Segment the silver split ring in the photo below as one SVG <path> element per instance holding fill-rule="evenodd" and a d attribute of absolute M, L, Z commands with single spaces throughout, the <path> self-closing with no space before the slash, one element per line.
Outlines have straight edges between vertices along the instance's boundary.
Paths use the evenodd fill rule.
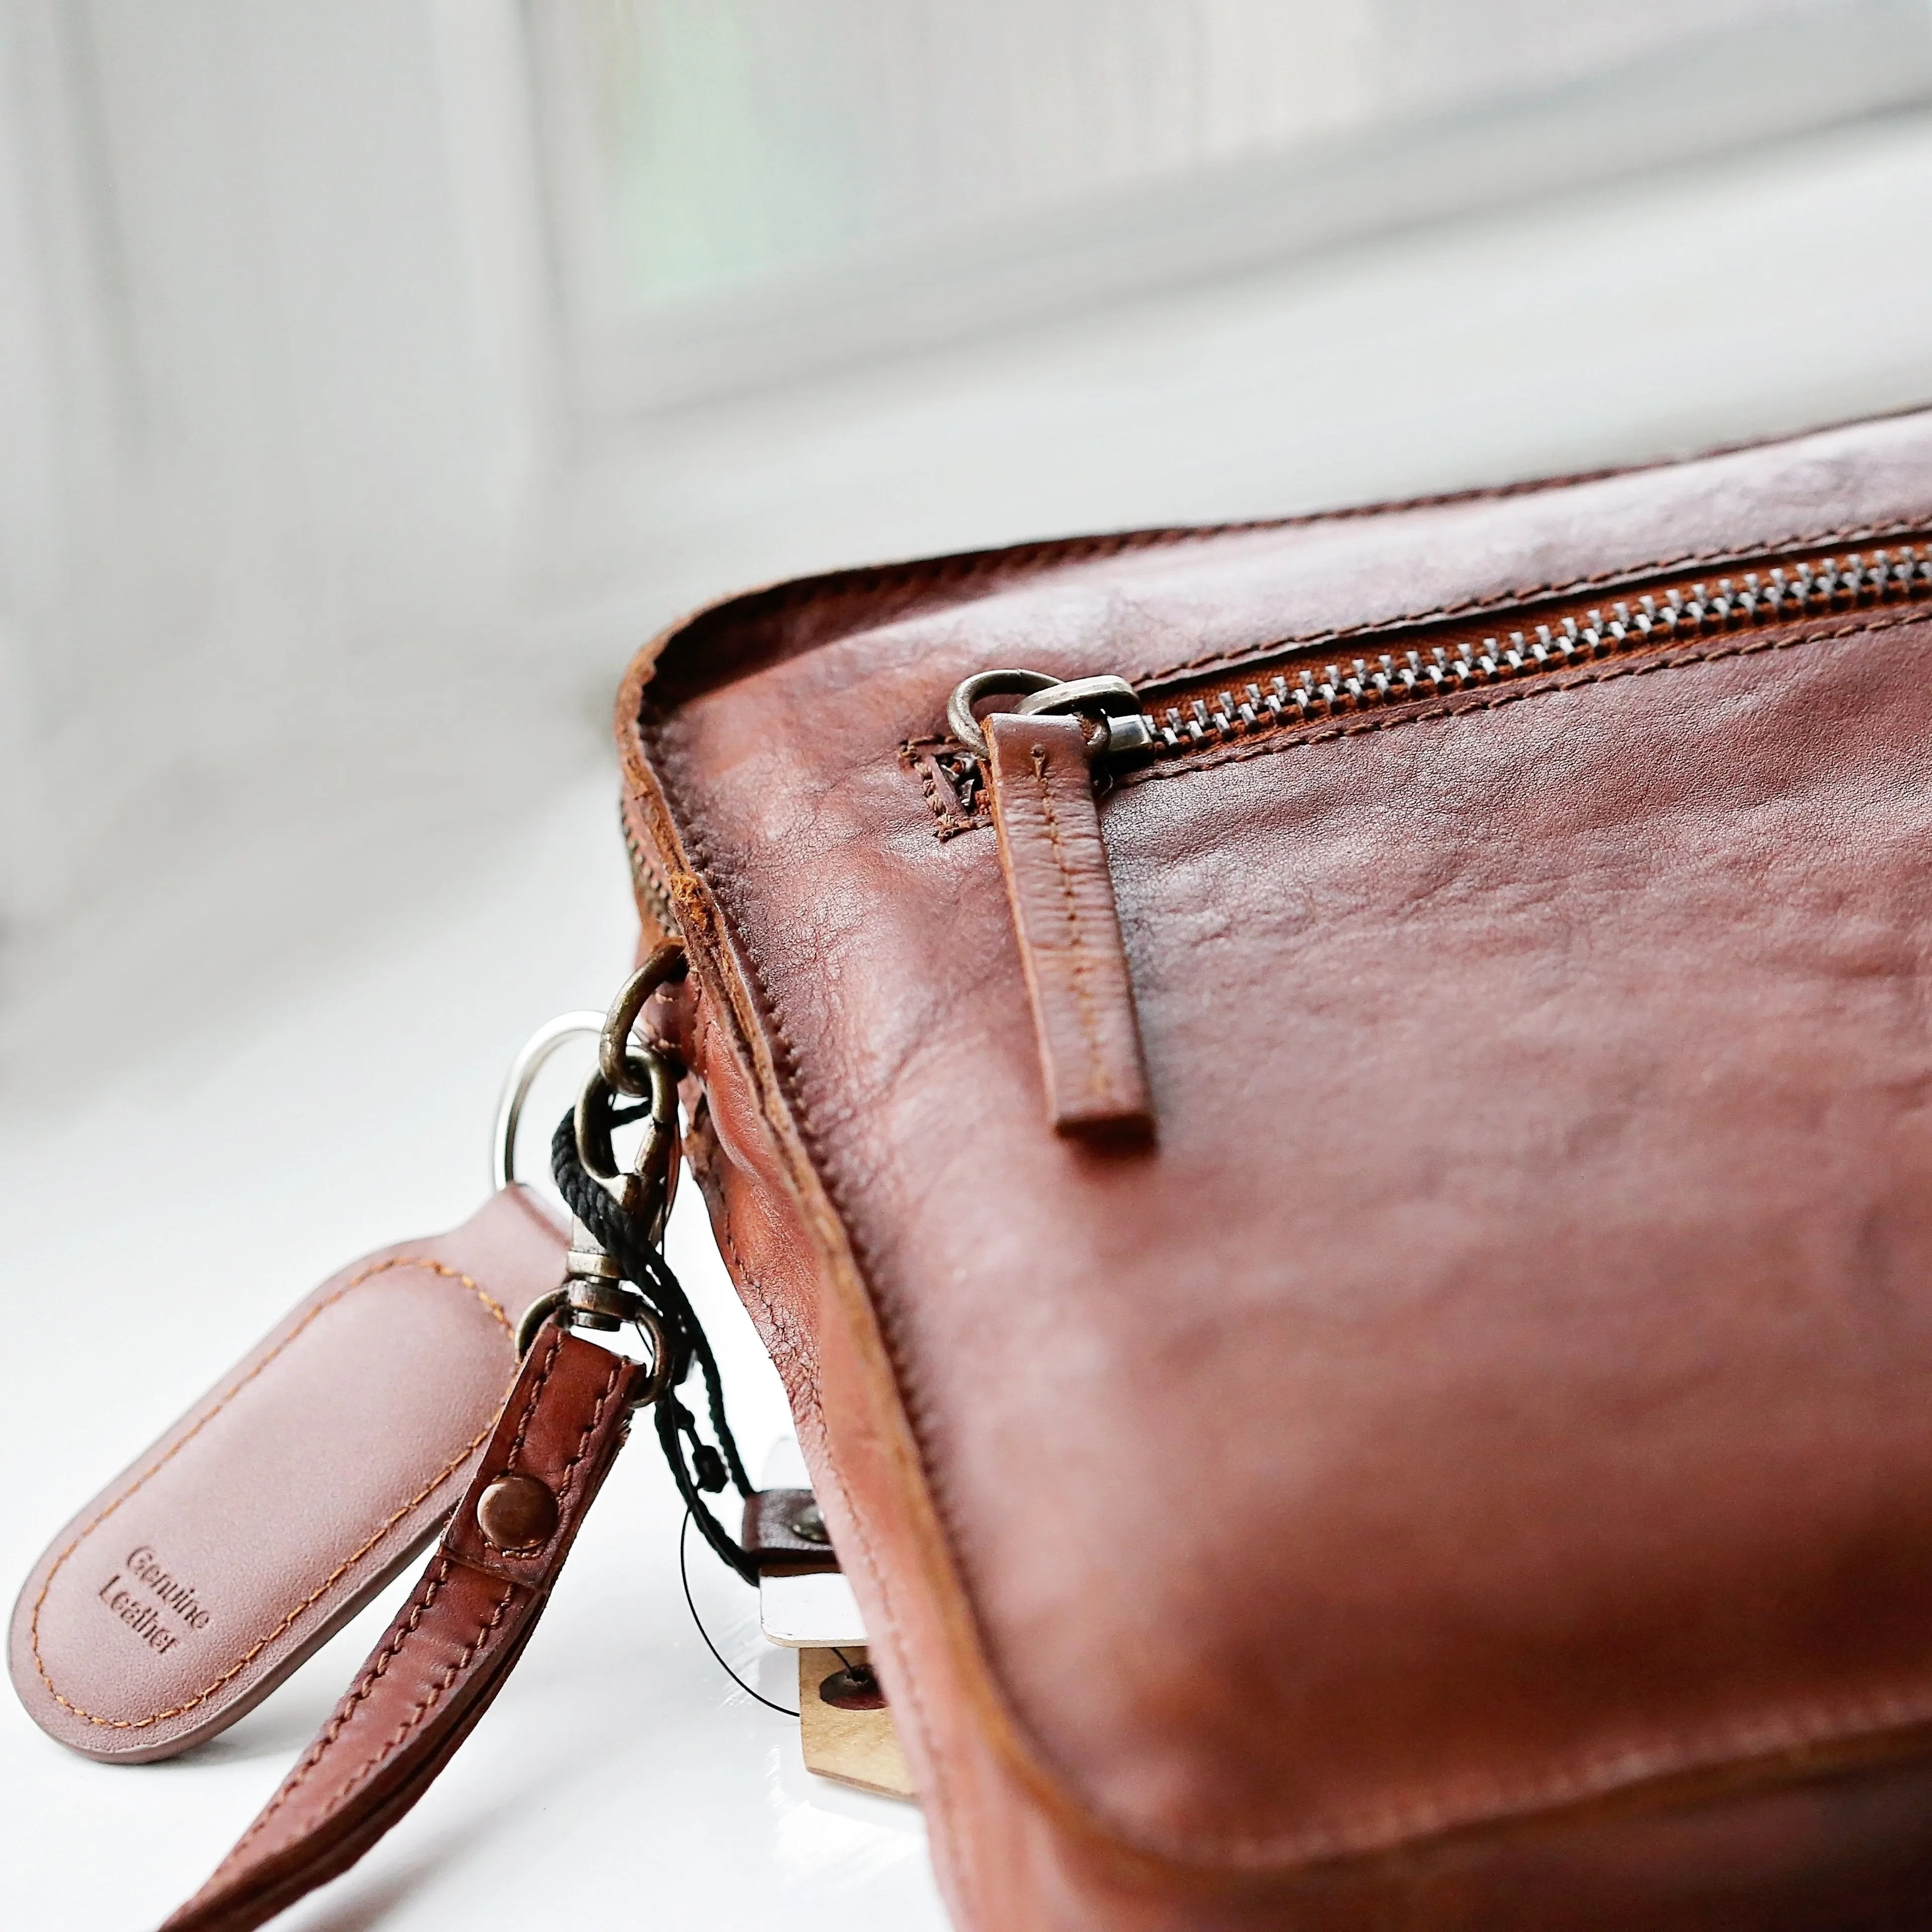
<path fill-rule="evenodd" d="M 492 1152 L 492 1187 L 498 1192 L 516 1183 L 515 1145 L 522 1113 L 536 1076 L 563 1042 L 580 1034 L 600 1036 L 605 1024 L 604 1014 L 580 1010 L 566 1013 L 550 1020 L 532 1034 L 515 1058 L 502 1092 L 496 1116 Z"/>

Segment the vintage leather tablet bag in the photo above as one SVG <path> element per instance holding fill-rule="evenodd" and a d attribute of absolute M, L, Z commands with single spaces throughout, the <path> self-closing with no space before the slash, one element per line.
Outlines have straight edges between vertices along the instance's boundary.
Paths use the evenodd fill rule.
<path fill-rule="evenodd" d="M 643 1089 L 646 1059 L 680 1082 L 685 1146 L 733 1277 L 788 1388 L 819 1505 L 860 1605 L 956 1923 L 978 1932 L 1865 1931 L 1932 1922 L 1932 415 L 1916 413 L 1678 464 L 1271 524 L 1054 542 L 782 584 L 704 610 L 640 654 L 619 700 L 624 813 L 651 970 L 607 1044 L 608 1094 Z M 556 1280 L 532 1263 L 478 1376 L 484 1418 L 415 1508 L 451 1524 L 416 1594 L 314 1750 L 178 1927 L 249 1927 L 358 1855 L 434 1775 L 512 1663 L 633 1406 L 652 1402 L 702 1493 L 703 1363 L 623 1227 L 599 1227 L 574 1300 L 540 1302 L 516 1386 L 493 1426 L 521 1308 Z M 659 1310 L 652 1354 L 627 1360 L 584 1328 L 596 1278 Z M 16 1673 L 31 1704 L 61 1679 L 16 1623 Z M 414 1516 L 355 1574 L 380 1582 L 407 1552 Z"/>

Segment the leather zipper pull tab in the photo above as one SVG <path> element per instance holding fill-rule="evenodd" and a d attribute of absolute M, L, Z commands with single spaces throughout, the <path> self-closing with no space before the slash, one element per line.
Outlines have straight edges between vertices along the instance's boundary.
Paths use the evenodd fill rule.
<path fill-rule="evenodd" d="M 1142 1135 L 1151 1132 L 1154 1119 L 1130 974 L 1093 781 L 1088 741 L 1096 727 L 1078 715 L 994 713 L 982 720 L 993 819 L 1033 1012 L 1051 1121 L 1057 1132 L 1070 1136 Z"/>

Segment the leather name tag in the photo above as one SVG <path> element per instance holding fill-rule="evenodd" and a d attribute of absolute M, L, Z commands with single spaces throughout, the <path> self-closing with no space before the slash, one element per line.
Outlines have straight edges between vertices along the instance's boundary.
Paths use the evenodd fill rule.
<path fill-rule="evenodd" d="M 567 1234 L 525 1189 L 511 1186 L 452 1233 L 378 1251 L 325 1282 L 58 1533 L 28 1579 L 14 1611 L 9 1654 L 13 1680 L 27 1711 L 50 1736 L 92 1757 L 136 1762 L 171 1756 L 220 1731 L 260 1701 L 380 1589 L 433 1535 L 459 1499 L 518 1370 L 514 1334 L 524 1310 L 562 1279 Z"/>

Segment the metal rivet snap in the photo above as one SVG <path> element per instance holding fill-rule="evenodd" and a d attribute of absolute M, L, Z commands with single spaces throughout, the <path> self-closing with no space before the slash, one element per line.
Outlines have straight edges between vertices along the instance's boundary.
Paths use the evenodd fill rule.
<path fill-rule="evenodd" d="M 487 1486 L 476 1507 L 478 1526 L 486 1540 L 497 1550 L 514 1552 L 532 1549 L 546 1542 L 556 1529 L 559 1519 L 557 1504 L 552 1491 L 539 1479 L 526 1474 L 502 1476 Z"/>
<path fill-rule="evenodd" d="M 793 1515 L 790 1526 L 793 1534 L 803 1541 L 820 1544 L 830 1544 L 830 1533 L 816 1499 L 807 1499 Z"/>

